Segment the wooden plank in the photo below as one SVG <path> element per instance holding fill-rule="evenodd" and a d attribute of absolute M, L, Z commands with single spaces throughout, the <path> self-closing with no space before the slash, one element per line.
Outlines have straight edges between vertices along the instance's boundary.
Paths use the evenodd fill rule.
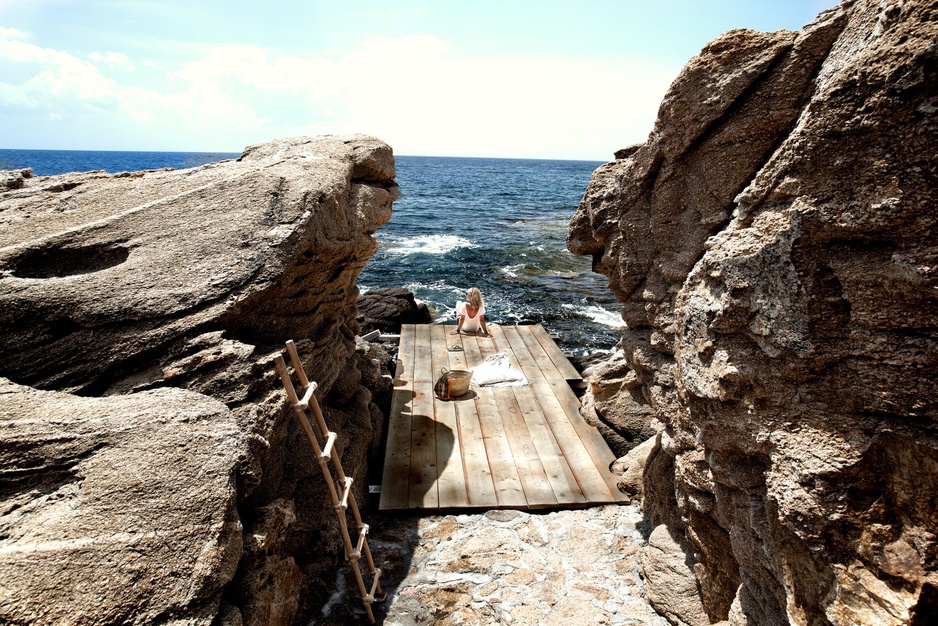
<path fill-rule="evenodd" d="M 534 358 L 529 351 L 521 336 L 518 326 L 510 326 L 503 329 L 504 336 L 508 343 L 510 351 L 515 357 L 519 368 L 523 372 L 530 382 L 545 381 L 546 379 L 545 375 Z"/>
<path fill-rule="evenodd" d="M 468 499 L 467 505 L 475 507 L 496 507 L 498 502 L 492 474 L 486 452 L 485 442 L 476 404 L 473 398 L 465 401 L 457 401 L 453 403 L 456 409 L 458 430 L 458 440 L 461 448 L 460 457 L 462 461 Z"/>
<path fill-rule="evenodd" d="M 415 325 L 402 325 L 401 340 L 397 357 L 395 375 L 398 379 L 402 377 L 409 382 L 413 380 L 414 366 L 414 352 L 416 345 L 415 330 Z"/>
<path fill-rule="evenodd" d="M 413 395 L 413 368 L 414 330 L 411 326 L 402 328 L 402 334 L 405 338 L 401 345 L 396 365 L 391 413 L 389 421 L 381 496 L 379 504 L 379 508 L 406 508 L 408 504 L 408 486 L 401 481 L 387 481 L 388 476 L 400 476 L 409 474 L 410 458 L 411 415 Z"/>
<path fill-rule="evenodd" d="M 433 417 L 433 382 L 417 380 L 414 386 L 414 392 L 411 440 L 411 459 L 408 476 L 410 484 L 408 502 L 409 508 L 438 508 L 439 500 L 437 484 L 436 437 L 436 423 Z M 419 374 L 415 371 L 415 377 Z"/>
<path fill-rule="evenodd" d="M 455 325 L 442 326 L 447 346 L 449 365 L 449 369 L 456 370 L 468 370 L 470 369 L 467 363 L 467 359 L 463 345 L 463 337 L 460 335 L 455 335 L 449 334 L 455 331 L 456 327 Z M 460 351 L 449 351 L 449 348 L 455 346 L 464 349 Z"/>
<path fill-rule="evenodd" d="M 477 336 L 473 337 L 476 341 L 483 359 L 502 351 L 501 345 L 498 339 L 501 327 L 493 325 L 487 325 L 491 337 L 485 337 Z"/>
<path fill-rule="evenodd" d="M 415 342 L 414 355 L 414 381 L 429 381 L 434 382 L 439 375 L 433 376 L 432 367 L 432 357 L 430 335 L 430 325 L 426 324 L 418 324 L 414 326 L 414 338 Z"/>
<path fill-rule="evenodd" d="M 575 474 L 576 480 L 589 502 L 612 502 L 617 500 L 610 491 L 605 479 L 598 470 L 589 452 L 582 442 L 578 433 L 569 420 L 563 405 L 554 394 L 554 388 L 548 382 L 532 383 L 535 396 L 566 460 Z"/>
<path fill-rule="evenodd" d="M 402 337 L 393 384 L 392 403 L 389 419 L 379 510 L 408 508 L 409 502 L 409 481 L 400 480 L 400 477 L 409 475 L 411 448 L 411 422 L 413 395 L 413 371 L 414 329 L 412 325 L 402 327 Z"/>
<path fill-rule="evenodd" d="M 575 368 L 556 343 L 541 325 L 530 326 L 532 335 L 536 337 L 546 353 L 551 359 L 558 371 L 569 381 L 578 380 L 582 380 L 582 376 Z"/>
<path fill-rule="evenodd" d="M 525 507 L 527 503 L 521 481 L 498 410 L 497 403 L 494 396 L 495 388 L 477 388 L 476 405 L 486 453 L 497 498 L 498 507 Z"/>
<path fill-rule="evenodd" d="M 436 459 L 438 504 L 439 508 L 452 508 L 466 506 L 469 502 L 461 454 L 455 402 L 447 402 L 434 397 L 433 401 L 436 439 Z M 458 337 L 450 337 L 446 328 L 440 325 L 433 325 L 430 330 L 433 371 L 438 372 L 441 368 L 452 369 L 450 362 L 450 354 L 447 349 L 451 339 L 458 341 Z"/>
<path fill-rule="evenodd" d="M 443 369 L 450 370 L 449 355 L 447 351 L 447 338 L 445 328 L 440 325 L 426 325 L 429 337 L 431 358 L 431 379 L 435 382 L 441 374 Z"/>
<path fill-rule="evenodd" d="M 471 370 L 481 365 L 484 359 L 480 347 L 478 338 L 471 336 L 461 336 L 461 343 L 464 349 L 464 354 L 466 361 L 467 368 Z"/>
<path fill-rule="evenodd" d="M 566 461 L 538 402 L 534 395 L 534 390 L 529 386 L 512 388 L 538 456 L 545 471 L 555 499 L 560 504 L 583 504 L 588 500 L 580 488 L 572 471 Z"/>
<path fill-rule="evenodd" d="M 499 415 L 504 426 L 506 436 L 523 490 L 529 508 L 555 507 L 558 503 L 548 476 L 543 466 L 519 405 L 511 388 L 493 388 Z"/>
<path fill-rule="evenodd" d="M 433 418 L 433 384 L 436 380 L 432 376 L 432 348 L 430 338 L 430 326 L 425 324 L 414 325 L 415 346 L 414 351 L 414 395 L 412 417 L 411 448 L 411 463 L 408 474 L 410 482 L 408 503 L 410 508 L 434 508 L 438 507 L 435 425 Z"/>
<path fill-rule="evenodd" d="M 628 498 L 618 490 L 618 481 L 609 468 L 616 458 L 598 429 L 588 424 L 579 412 L 580 402 L 571 388 L 564 382 L 551 382 L 550 384 L 554 391 L 554 396 L 563 408 L 568 421 L 578 434 L 593 462 L 610 491 L 617 501 L 624 501 Z"/>
<path fill-rule="evenodd" d="M 565 373 L 558 369 L 558 368 L 536 336 L 534 328 L 543 328 L 538 325 L 525 325 L 523 326 L 517 326 L 518 333 L 527 350 L 547 380 L 566 381 L 567 379 Z"/>

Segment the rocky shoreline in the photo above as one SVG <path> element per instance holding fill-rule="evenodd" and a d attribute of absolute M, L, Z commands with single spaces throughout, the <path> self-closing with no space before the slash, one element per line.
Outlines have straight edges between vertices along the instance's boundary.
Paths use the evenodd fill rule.
<path fill-rule="evenodd" d="M 582 411 L 622 457 L 613 467 L 634 504 L 538 513 L 507 510 L 423 517 L 374 515 L 373 543 L 391 595 L 376 609 L 385 625 L 448 624 L 888 624 L 924 626 L 938 614 L 938 296 L 938 218 L 934 209 L 938 136 L 938 13 L 925 0 L 846 0 L 797 33 L 730 31 L 707 46 L 673 82 L 647 143 L 618 151 L 615 160 L 597 169 L 569 228 L 568 249 L 591 258 L 622 304 L 628 328 L 611 360 L 589 366 Z M 326 137 L 285 139 L 247 148 L 239 159 L 186 170 L 34 176 L 27 169 L 0 176 L 0 623 L 333 624 L 362 622 L 326 487 L 272 365 L 287 339 L 295 341 L 360 502 L 366 502 L 392 391 L 386 352 L 360 338 L 363 328 L 392 333 L 395 325 L 429 320 L 405 290 L 359 295 L 355 280 L 378 246 L 374 238 L 398 196 L 392 148 L 372 137 Z"/>

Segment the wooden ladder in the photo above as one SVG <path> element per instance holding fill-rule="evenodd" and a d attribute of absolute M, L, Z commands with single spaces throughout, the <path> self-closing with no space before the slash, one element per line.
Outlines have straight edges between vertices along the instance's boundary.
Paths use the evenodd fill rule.
<path fill-rule="evenodd" d="M 346 560 L 351 562 L 365 609 L 371 624 L 376 622 L 370 605 L 377 599 L 383 599 L 384 593 L 379 584 L 381 570 L 375 567 L 367 539 L 369 526 L 363 523 L 352 489 L 353 479 L 345 475 L 339 455 L 333 449 L 337 434 L 328 430 L 318 402 L 314 394 L 318 384 L 309 381 L 298 355 L 294 342 L 290 340 L 285 343 L 303 394 L 303 398 L 298 398 L 282 355 L 276 355 L 275 363 L 288 397 L 304 430 L 317 456 L 326 483 L 329 489 L 343 538 Z M 312 410 L 325 444 L 321 446 L 305 414 L 308 407 Z M 358 534 L 357 544 L 353 547 L 348 526 L 347 513 L 349 509 L 352 513 Z M 359 565 L 363 554 L 372 580 L 370 592 L 366 587 Z M 334 481 L 329 468 L 330 460 L 336 477 Z"/>

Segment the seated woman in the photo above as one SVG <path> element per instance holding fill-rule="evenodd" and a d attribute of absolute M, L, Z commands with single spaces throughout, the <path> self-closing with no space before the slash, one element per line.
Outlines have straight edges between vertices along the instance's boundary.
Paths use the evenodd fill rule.
<path fill-rule="evenodd" d="M 485 309 L 480 292 L 478 288 L 473 287 L 467 291 L 467 301 L 459 301 L 456 306 L 456 311 L 459 316 L 456 332 L 455 330 L 449 334 L 456 335 L 462 332 L 471 333 L 476 333 L 481 329 L 483 337 L 490 337 L 486 326 L 484 317 Z"/>

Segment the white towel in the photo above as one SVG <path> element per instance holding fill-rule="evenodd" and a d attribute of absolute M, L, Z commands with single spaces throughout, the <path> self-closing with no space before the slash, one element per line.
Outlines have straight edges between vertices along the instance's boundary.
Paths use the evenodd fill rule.
<path fill-rule="evenodd" d="M 497 353 L 486 358 L 480 366 L 473 369 L 471 382 L 473 386 L 527 386 L 528 381 L 524 374 L 511 366 L 508 355 L 503 353 Z"/>

